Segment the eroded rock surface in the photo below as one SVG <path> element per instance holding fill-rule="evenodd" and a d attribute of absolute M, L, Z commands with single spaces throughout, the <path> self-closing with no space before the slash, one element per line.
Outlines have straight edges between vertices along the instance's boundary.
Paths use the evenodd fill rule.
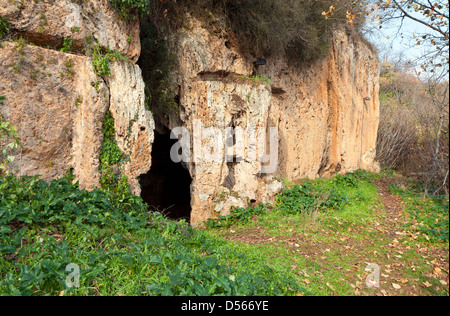
<path fill-rule="evenodd" d="M 189 147 L 190 160 L 181 165 L 189 171 L 192 180 L 190 184 L 191 224 L 197 224 L 209 218 L 229 214 L 231 207 L 244 207 L 252 203 L 272 201 L 282 188 L 282 178 L 294 181 L 307 177 L 314 178 L 361 169 L 376 170 L 375 154 L 379 107 L 378 94 L 379 69 L 377 55 L 372 46 L 343 29 L 334 33 L 329 54 L 314 64 L 298 68 L 291 67 L 282 59 L 267 59 L 267 65 L 256 67 L 253 62 L 260 57 L 241 54 L 231 36 L 218 24 L 212 28 L 192 18 L 172 38 L 172 51 L 176 53 L 178 69 L 175 79 L 179 88 L 179 112 L 173 112 L 167 120 L 158 124 L 166 132 L 180 126 L 190 134 Z M 16 126 L 24 148 L 14 151 L 15 159 L 8 168 L 20 175 L 41 175 L 46 180 L 63 176 L 70 167 L 83 188 L 92 189 L 100 184 L 99 157 L 103 137 L 102 123 L 108 109 L 114 118 L 117 144 L 130 158 L 122 169 L 129 180 L 132 192 L 137 195 L 141 193 L 138 177 L 148 172 L 152 166 L 151 156 L 155 125 L 152 113 L 145 106 L 145 87 L 139 67 L 133 63 L 110 61 L 110 76 L 100 76 L 95 73 L 91 58 L 84 55 L 86 45 L 95 41 L 105 49 L 110 48 L 135 61 L 140 56 L 139 25 L 136 20 L 124 21 L 110 8 L 107 0 L 76 1 L 18 1 L 0 0 L 0 15 L 8 19 L 11 31 L 23 37 L 29 44 L 7 38 L 0 49 L 0 95 L 5 97 L 0 109 L 2 116 Z M 271 127 L 277 130 L 274 159 L 263 161 L 270 147 Z M 64 38 L 73 39 L 74 53 L 58 51 Z M 220 144 L 217 158 L 211 144 Z M 242 130 L 242 138 L 228 132 Z M 225 144 L 231 145 L 226 153 Z"/>
<path fill-rule="evenodd" d="M 141 51 L 139 32 L 139 22 L 137 18 L 127 20 L 118 18 L 119 16 L 106 0 L 75 1 L 69 0 L 41 0 L 37 1 L 31 0 L 0 0 L 0 15 L 8 20 L 11 29 L 19 32 L 29 41 L 39 45 L 61 47 L 64 37 L 73 41 L 74 49 L 83 50 L 87 44 L 92 44 L 95 40 L 104 48 L 108 47 L 112 50 L 120 52 L 135 62 L 138 60 Z"/>
<path fill-rule="evenodd" d="M 206 164 L 193 161 L 188 166 L 193 179 L 192 190 L 192 223 L 200 222 L 210 217 L 227 214 L 231 205 L 240 206 L 251 201 L 268 202 L 281 190 L 279 179 L 285 178 L 294 181 L 307 177 L 312 178 L 353 171 L 359 169 L 376 170 L 375 154 L 379 107 L 378 94 L 378 82 L 379 72 L 377 54 L 371 45 L 343 30 L 334 32 L 330 52 L 326 58 L 303 68 L 289 67 L 284 60 L 268 59 L 266 66 L 255 67 L 253 63 L 258 56 L 243 56 L 223 30 L 209 27 L 192 18 L 187 26 L 177 34 L 174 46 L 177 51 L 179 69 L 178 82 L 180 86 L 180 116 L 172 118 L 170 129 L 180 123 L 193 134 L 196 122 L 200 121 L 204 129 L 212 125 L 225 133 L 227 128 L 257 126 L 267 128 L 274 127 L 278 129 L 278 156 L 276 172 L 269 174 L 261 173 L 261 162 L 227 162 L 224 155 L 221 161 Z M 261 78 L 270 78 L 271 85 L 262 82 Z"/>

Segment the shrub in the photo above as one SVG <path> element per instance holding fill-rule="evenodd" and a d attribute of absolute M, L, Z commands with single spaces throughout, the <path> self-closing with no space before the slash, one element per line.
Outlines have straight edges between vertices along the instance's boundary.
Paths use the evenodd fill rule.
<path fill-rule="evenodd" d="M 249 52 L 259 56 L 286 56 L 293 64 L 298 65 L 316 60 L 322 56 L 328 51 L 330 32 L 337 27 L 345 25 L 347 21 L 346 15 L 348 8 L 352 1 L 343 0 L 338 2 L 330 0 L 191 0 L 180 2 L 167 0 L 154 3 L 151 9 L 152 16 L 158 25 L 168 21 L 174 24 L 180 23 L 187 11 L 193 15 L 210 21 L 207 12 L 211 12 L 216 16 L 223 17 L 227 26 L 237 37 L 236 44 L 245 52 Z M 331 5 L 335 6 L 333 17 L 328 19 L 323 16 L 321 12 L 328 11 Z"/>
<path fill-rule="evenodd" d="M 136 17 L 137 14 L 149 14 L 151 1 L 149 0 L 108 0 L 111 5 L 116 9 L 121 18 L 130 19 Z"/>
<path fill-rule="evenodd" d="M 130 59 L 123 55 L 119 52 L 115 51 L 111 51 L 108 46 L 106 49 L 102 49 L 99 43 L 95 42 L 92 46 L 88 44 L 87 51 L 87 55 L 92 56 L 92 64 L 94 68 L 95 73 L 99 76 L 105 77 L 111 75 L 111 71 L 110 64 L 112 62 L 121 61 L 129 63 L 134 63 Z"/>
<path fill-rule="evenodd" d="M 314 183 L 305 182 L 301 185 L 296 185 L 292 188 L 288 190 L 283 190 L 281 194 L 277 198 L 276 208 L 282 212 L 288 214 L 310 213 L 330 209 L 343 210 L 341 209 L 350 203 L 345 194 L 336 189 L 328 187 L 323 187 Z"/>

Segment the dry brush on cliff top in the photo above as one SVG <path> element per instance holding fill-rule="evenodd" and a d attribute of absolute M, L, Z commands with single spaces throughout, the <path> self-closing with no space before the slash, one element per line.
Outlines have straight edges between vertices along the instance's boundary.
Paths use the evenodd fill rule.
<path fill-rule="evenodd" d="M 187 14 L 202 18 L 212 25 L 218 25 L 217 17 L 222 18 L 223 23 L 236 37 L 236 42 L 243 52 L 250 53 L 260 56 L 286 56 L 297 64 L 313 61 L 323 56 L 328 50 L 328 44 L 331 32 L 335 29 L 347 25 L 352 24 L 356 27 L 361 24 L 360 9 L 350 1 L 312 0 L 196 0 L 181 1 L 165 0 L 160 1 L 138 0 L 121 1 L 117 0 L 109 0 L 123 16 L 130 16 L 131 12 L 139 11 L 142 19 L 150 18 L 160 29 L 182 26 Z M 350 22 L 348 14 L 351 10 L 354 17 Z M 332 9 L 333 16 L 323 16 Z"/>

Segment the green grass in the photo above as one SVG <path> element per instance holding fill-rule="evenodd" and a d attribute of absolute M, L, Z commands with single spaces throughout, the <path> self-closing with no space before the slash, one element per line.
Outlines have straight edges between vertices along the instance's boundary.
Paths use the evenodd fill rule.
<path fill-rule="evenodd" d="M 298 185 L 291 183 L 291 187 L 280 194 L 274 207 L 252 220 L 208 230 L 211 235 L 218 234 L 228 240 L 228 245 L 272 264 L 300 285 L 304 286 L 308 295 L 448 295 L 448 287 L 442 284 L 448 274 L 448 239 L 433 240 L 419 237 L 420 226 L 411 226 L 408 216 L 404 221 L 387 213 L 375 182 L 381 178 L 393 178 L 389 173 L 375 174 L 358 171 L 350 174 L 312 181 L 306 181 Z M 365 269 L 370 262 L 379 265 L 381 274 L 381 288 L 372 290 L 366 286 L 366 278 L 369 273 Z M 432 252 L 447 253 L 447 264 L 432 260 Z M 442 268 L 444 274 L 433 274 L 433 266 Z M 441 217 L 448 231 L 448 218 Z M 435 216 L 427 213 L 430 220 L 436 222 Z M 399 284 L 402 289 L 396 290 L 392 284 Z M 445 209 L 448 216 L 448 203 Z M 426 198 L 428 204 L 432 199 Z"/>
<path fill-rule="evenodd" d="M 413 184 L 412 184 L 407 188 L 403 188 L 396 184 L 390 186 L 391 192 L 400 195 L 407 204 L 407 210 L 411 220 L 408 226 L 416 229 L 422 233 L 421 238 L 434 243 L 444 241 L 449 242 L 449 202 L 448 197 L 444 196 L 425 197 L 414 189 Z"/>

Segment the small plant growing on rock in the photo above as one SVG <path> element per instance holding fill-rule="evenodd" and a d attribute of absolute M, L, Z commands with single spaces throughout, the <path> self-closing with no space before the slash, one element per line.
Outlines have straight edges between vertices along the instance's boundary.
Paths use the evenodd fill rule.
<path fill-rule="evenodd" d="M 3 39 L 6 35 L 9 30 L 8 25 L 8 21 L 5 17 L 1 17 L 0 20 L 0 39 Z"/>
<path fill-rule="evenodd" d="M 110 51 L 109 46 L 103 54 L 102 49 L 98 43 L 95 43 L 93 48 L 92 59 L 92 64 L 94 68 L 95 73 L 99 76 L 107 76 L 111 75 L 110 62 L 120 61 L 124 61 L 132 64 L 132 61 L 120 53 L 115 51 Z"/>
<path fill-rule="evenodd" d="M 63 42 L 63 47 L 59 50 L 62 52 L 71 52 L 73 49 L 73 40 L 72 40 L 68 38 L 64 37 Z"/>
<path fill-rule="evenodd" d="M 10 155 L 10 151 L 22 146 L 18 138 L 17 130 L 10 122 L 4 121 L 2 116 L 0 114 L 0 144 L 1 148 L 0 155 L 0 175 L 3 174 L 9 162 L 14 161 L 14 156 Z M 0 104 L 2 104 L 5 97 L 0 95 Z"/>

